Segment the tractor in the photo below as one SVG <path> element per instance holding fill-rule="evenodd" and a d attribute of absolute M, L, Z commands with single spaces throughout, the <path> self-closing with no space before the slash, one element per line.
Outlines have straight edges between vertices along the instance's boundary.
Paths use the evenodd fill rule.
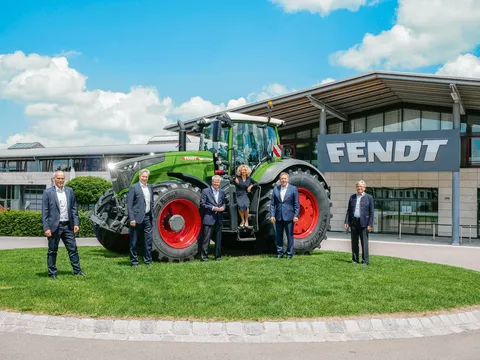
<path fill-rule="evenodd" d="M 153 255 L 158 261 L 180 262 L 193 259 L 197 253 L 197 240 L 201 231 L 201 215 L 199 207 L 202 189 L 210 186 L 212 175 L 222 176 L 221 186 L 226 194 L 226 209 L 224 214 L 222 244 L 228 247 L 234 247 L 248 242 L 258 249 L 269 251 L 275 248 L 275 228 L 270 221 L 270 204 L 272 193 L 281 172 L 289 172 L 289 183 L 298 187 L 300 206 L 300 216 L 294 227 L 294 253 L 299 254 L 309 254 L 320 245 L 330 227 L 331 207 L 325 178 L 319 170 L 307 162 L 290 158 L 281 149 L 278 129 L 285 121 L 274 118 L 248 115 L 230 112 L 212 118 L 204 118 L 188 126 L 179 121 L 176 129 L 179 133 L 179 151 L 148 155 L 118 162 L 109 170 L 113 186 L 99 200 L 90 214 L 99 242 L 106 248 L 115 252 L 129 253 L 129 227 L 126 196 L 130 186 L 139 180 L 139 171 L 145 168 L 150 171 L 149 181 L 152 185 L 154 194 Z M 259 184 L 251 190 L 249 228 L 239 227 L 234 179 L 237 169 L 242 164 L 247 164 L 252 170 L 251 177 Z M 200 138 L 198 151 L 186 151 L 186 133 Z"/>

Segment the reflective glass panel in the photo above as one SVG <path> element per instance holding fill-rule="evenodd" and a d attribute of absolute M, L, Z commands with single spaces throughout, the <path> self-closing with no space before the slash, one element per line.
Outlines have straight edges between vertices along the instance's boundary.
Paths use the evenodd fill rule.
<path fill-rule="evenodd" d="M 364 133 L 365 131 L 365 119 L 363 116 L 362 118 L 354 119 L 350 121 L 350 133 Z"/>
<path fill-rule="evenodd" d="M 418 110 L 408 109 L 404 109 L 403 112 L 403 131 L 420 131 L 420 111 Z"/>
<path fill-rule="evenodd" d="M 383 113 L 379 114 L 372 115 L 367 117 L 367 132 L 383 132 Z"/>
<path fill-rule="evenodd" d="M 396 132 L 401 131 L 401 110 L 393 110 L 395 111 L 386 112 L 385 115 L 385 120 L 384 131 L 387 132 Z"/>
<path fill-rule="evenodd" d="M 453 114 L 449 113 L 441 113 L 441 128 L 442 130 L 453 129 Z M 463 128 L 465 124 L 462 124 L 462 128 Z M 463 132 L 465 131 L 464 129 Z"/>
<path fill-rule="evenodd" d="M 431 130 L 439 130 L 440 128 L 440 113 L 436 112 L 424 111 L 422 112 L 421 129 L 422 130 L 426 131 Z"/>

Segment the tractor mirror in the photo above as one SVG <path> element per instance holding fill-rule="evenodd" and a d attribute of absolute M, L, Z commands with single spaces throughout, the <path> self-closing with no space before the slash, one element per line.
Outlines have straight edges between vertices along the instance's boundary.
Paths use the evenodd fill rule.
<path fill-rule="evenodd" d="M 294 157 L 294 145 L 292 144 L 282 144 L 282 148 L 281 153 L 282 158 L 290 158 Z"/>
<path fill-rule="evenodd" d="M 212 133 L 213 131 L 212 138 L 213 142 L 219 142 L 221 138 L 221 133 L 222 129 L 221 125 L 221 121 L 217 120 L 212 122 Z"/>

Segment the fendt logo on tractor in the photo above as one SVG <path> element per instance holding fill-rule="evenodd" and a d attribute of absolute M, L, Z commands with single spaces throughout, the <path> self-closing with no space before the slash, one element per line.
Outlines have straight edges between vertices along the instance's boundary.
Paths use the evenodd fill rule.
<path fill-rule="evenodd" d="M 198 249 L 197 241 L 201 230 L 200 200 L 201 190 L 209 186 L 212 176 L 219 174 L 222 178 L 221 186 L 226 195 L 226 207 L 223 218 L 222 246 L 236 247 L 243 242 L 253 242 L 257 249 L 268 251 L 275 249 L 275 229 L 270 220 L 270 204 L 274 185 L 278 183 L 280 172 L 289 172 L 289 182 L 298 187 L 300 206 L 300 217 L 294 228 L 294 252 L 298 254 L 310 254 L 326 238 L 331 216 L 326 180 L 317 168 L 306 162 L 287 157 L 281 146 L 277 127 L 284 126 L 284 120 L 227 112 L 212 118 L 205 118 L 186 124 L 180 122 L 166 129 L 180 132 L 178 150 L 126 160 L 116 164 L 110 169 L 113 188 L 107 191 L 96 205 L 90 216 L 95 225 L 97 238 L 104 247 L 113 251 L 129 253 L 129 226 L 126 196 L 130 186 L 139 181 L 139 171 L 145 168 L 149 170 L 154 196 L 153 257 L 161 261 L 183 261 L 193 259 Z M 252 189 L 249 209 L 248 228 L 239 226 L 234 179 L 238 166 L 247 164 L 252 170 L 251 177 L 259 184 Z M 187 149 L 186 135 L 199 137 L 199 149 Z"/>

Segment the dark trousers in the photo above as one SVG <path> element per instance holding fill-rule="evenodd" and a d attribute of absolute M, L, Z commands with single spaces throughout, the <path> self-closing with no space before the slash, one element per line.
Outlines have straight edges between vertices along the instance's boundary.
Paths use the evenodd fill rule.
<path fill-rule="evenodd" d="M 137 223 L 135 227 L 130 227 L 129 234 L 130 232 L 130 260 L 132 265 L 138 265 L 139 262 L 136 249 L 137 241 L 144 239 L 144 260 L 145 264 L 152 264 L 152 222 L 150 216 L 145 215 L 144 219 L 142 223 Z"/>
<path fill-rule="evenodd" d="M 275 224 L 276 230 L 276 240 L 277 254 L 283 256 L 284 252 L 283 247 L 283 235 L 285 230 L 287 237 L 287 257 L 293 257 L 294 237 L 293 233 L 294 227 L 293 221 L 276 220 Z"/>
<path fill-rule="evenodd" d="M 75 239 L 74 232 L 68 225 L 62 225 L 60 224 L 58 229 L 48 238 L 48 250 L 47 254 L 48 276 L 57 275 L 56 258 L 57 260 L 58 247 L 60 240 L 62 240 L 67 250 L 74 273 L 76 274 L 81 272 L 78 253 Z"/>
<path fill-rule="evenodd" d="M 362 260 L 364 264 L 369 264 L 369 255 L 368 238 L 368 234 L 367 227 L 360 227 L 360 219 L 356 218 L 355 217 L 351 225 L 351 234 L 352 256 L 352 261 L 359 263 L 359 238 L 360 238 L 362 249 Z"/>
<path fill-rule="evenodd" d="M 202 233 L 199 239 L 198 245 L 199 251 L 199 255 L 202 260 L 208 259 L 208 249 L 211 238 L 215 241 L 215 259 L 221 259 L 221 249 L 222 229 L 223 225 L 217 221 L 214 225 L 203 225 L 202 229 Z"/>

